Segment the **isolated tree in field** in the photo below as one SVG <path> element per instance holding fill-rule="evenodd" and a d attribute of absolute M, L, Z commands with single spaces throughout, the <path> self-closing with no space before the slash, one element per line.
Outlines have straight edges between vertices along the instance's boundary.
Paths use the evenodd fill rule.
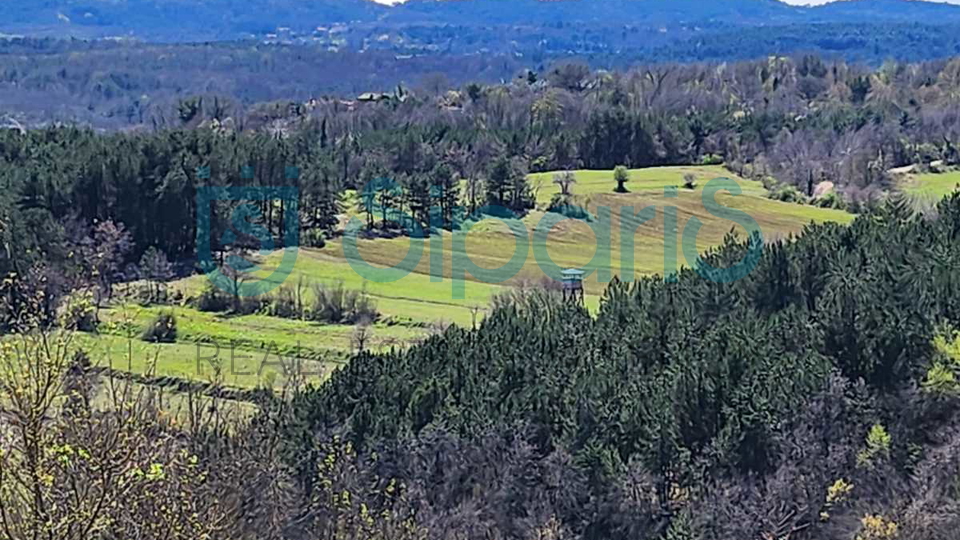
<path fill-rule="evenodd" d="M 373 336 L 370 319 L 364 318 L 358 321 L 351 336 L 351 341 L 356 354 L 361 354 L 366 351 Z"/>
<path fill-rule="evenodd" d="M 621 165 L 614 168 L 614 179 L 617 184 L 615 191 L 618 193 L 627 193 L 628 191 L 625 185 L 630 180 L 630 176 L 628 170 L 625 166 Z"/>
<path fill-rule="evenodd" d="M 232 305 L 232 309 L 236 312 L 240 312 L 242 305 L 242 298 L 240 293 L 243 288 L 244 283 L 248 280 L 249 276 L 243 267 L 242 267 L 247 260 L 243 258 L 244 252 L 241 250 L 235 249 L 230 251 L 226 258 L 226 263 L 220 267 L 221 272 L 228 280 L 229 293 L 231 297 Z"/>
<path fill-rule="evenodd" d="M 576 184 L 576 179 L 574 173 L 571 171 L 564 171 L 553 176 L 553 183 L 559 186 L 562 195 L 566 197 L 571 195 L 571 189 L 574 184 Z"/>

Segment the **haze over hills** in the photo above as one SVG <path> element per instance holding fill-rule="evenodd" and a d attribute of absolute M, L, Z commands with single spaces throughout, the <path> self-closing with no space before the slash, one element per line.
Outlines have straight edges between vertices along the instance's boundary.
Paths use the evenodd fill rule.
<path fill-rule="evenodd" d="M 230 0 L 129 0 L 118 2 L 99 0 L 27 0 L 0 4 L 0 32 L 17 35 L 98 38 L 123 36 L 149 41 L 192 41 L 250 39 L 288 33 L 300 39 L 316 38 L 332 25 L 349 22 L 351 31 L 380 32 L 392 29 L 429 26 L 474 27 L 521 25 L 526 28 L 575 25 L 665 30 L 690 25 L 772 26 L 818 23 L 864 24 L 869 23 L 960 24 L 960 6 L 904 0 L 850 0 L 812 7 L 794 6 L 777 0 L 561 0 L 547 2 L 539 0 L 413 0 L 391 7 L 366 0 L 252 0 L 241 2 Z M 361 39 L 367 36 L 352 35 L 343 39 Z"/>
<path fill-rule="evenodd" d="M 431 81 L 456 84 L 497 83 L 520 76 L 531 81 L 543 80 L 556 65 L 574 60 L 605 70 L 660 63 L 724 62 L 813 53 L 824 59 L 878 65 L 889 59 L 914 62 L 960 56 L 960 6 L 903 0 L 851 0 L 808 8 L 771 0 L 414 0 L 392 7 L 365 0 L 28 0 L 0 3 L 0 34 L 26 37 L 0 40 L 0 115 L 12 110 L 25 126 L 51 121 L 80 122 L 107 128 L 143 123 L 145 109 L 166 107 L 187 95 L 225 95 L 244 105 L 287 99 L 304 101 L 321 94 L 348 96 L 394 91 L 398 85 L 417 86 Z"/>

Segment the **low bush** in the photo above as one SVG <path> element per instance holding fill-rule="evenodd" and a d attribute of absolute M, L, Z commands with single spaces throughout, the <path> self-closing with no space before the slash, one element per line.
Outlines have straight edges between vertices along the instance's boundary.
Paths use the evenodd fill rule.
<path fill-rule="evenodd" d="M 716 165 L 723 165 L 724 161 L 723 157 L 715 154 L 707 154 L 701 157 L 701 165 L 707 166 Z"/>
<path fill-rule="evenodd" d="M 354 324 L 361 320 L 374 321 L 378 318 L 379 314 L 376 309 L 376 304 L 362 291 L 346 289 L 342 283 L 337 283 L 334 287 L 323 284 L 314 284 L 313 289 L 313 303 L 309 315 L 310 320 L 335 324 Z"/>
<path fill-rule="evenodd" d="M 559 214 L 572 219 L 585 220 L 590 221 L 590 214 L 582 207 L 572 204 L 570 197 L 560 194 L 554 194 L 547 209 L 547 212 Z"/>
<path fill-rule="evenodd" d="M 321 229 L 314 228 L 302 231 L 300 237 L 300 247 L 323 248 L 326 244 L 326 239 L 324 231 Z"/>
<path fill-rule="evenodd" d="M 841 196 L 834 192 L 830 192 L 813 201 L 815 205 L 824 208 L 828 208 L 841 210 L 845 210 L 847 205 Z"/>
<path fill-rule="evenodd" d="M 781 184 L 777 186 L 768 194 L 768 198 L 784 202 L 802 203 L 805 202 L 805 198 L 794 186 L 787 184 Z"/>
<path fill-rule="evenodd" d="M 64 329 L 75 330 L 85 332 L 92 332 L 96 331 L 99 323 L 96 306 L 92 293 L 77 293 L 68 298 L 61 309 L 60 318 L 60 324 Z"/>
<path fill-rule="evenodd" d="M 177 327 L 175 315 L 171 312 L 163 312 L 159 314 L 150 322 L 141 335 L 143 341 L 155 343 L 175 343 L 177 335 Z"/>
<path fill-rule="evenodd" d="M 208 282 L 200 295 L 196 297 L 190 302 L 193 307 L 202 312 L 223 312 L 228 310 L 233 302 L 232 298 L 214 285 Z"/>
<path fill-rule="evenodd" d="M 283 285 L 264 303 L 265 305 L 264 310 L 265 314 L 278 317 L 295 319 L 303 317 L 303 307 L 297 296 L 297 291 L 292 287 L 288 285 Z"/>

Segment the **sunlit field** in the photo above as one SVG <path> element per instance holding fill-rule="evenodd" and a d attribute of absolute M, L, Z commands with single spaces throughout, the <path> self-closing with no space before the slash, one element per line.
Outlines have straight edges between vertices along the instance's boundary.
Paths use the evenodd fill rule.
<path fill-rule="evenodd" d="M 740 211 L 755 220 L 766 241 L 790 237 L 811 222 L 850 222 L 853 216 L 845 212 L 771 200 L 761 184 L 739 178 L 720 167 L 666 167 L 631 171 L 626 193 L 615 193 L 612 171 L 577 171 L 572 200 L 590 215 L 586 220 L 572 220 L 545 211 L 552 196 L 560 191 L 551 173 L 531 174 L 529 183 L 536 194 L 537 208 L 521 219 L 484 219 L 466 222 L 459 233 L 444 232 L 429 239 L 357 239 L 357 248 L 367 270 L 346 255 L 343 237 L 333 240 L 322 249 L 300 248 L 292 274 L 284 280 L 284 287 L 300 287 L 307 302 L 312 295 L 310 284 L 342 284 L 345 288 L 364 291 L 375 303 L 381 318 L 367 330 L 367 347 L 377 350 L 408 347 L 451 323 L 467 327 L 481 321 L 494 295 L 508 287 L 541 282 L 549 277 L 544 268 L 590 268 L 599 240 L 609 231 L 609 260 L 591 266 L 597 269 L 585 281 L 587 308 L 596 311 L 608 278 L 630 279 L 669 272 L 686 263 L 680 244 L 683 231 L 694 217 L 703 223 L 695 244 L 698 253 L 719 245 L 730 232 L 746 238 L 746 230 L 734 221 L 712 214 L 704 205 L 704 187 L 713 178 L 729 178 L 742 190 L 739 196 L 720 191 L 716 201 L 726 208 Z M 119 305 L 103 311 L 104 327 L 100 336 L 85 336 L 85 344 L 100 363 L 133 360 L 124 368 L 139 372 L 153 368 L 157 375 L 199 380 L 213 376 L 216 363 L 223 383 L 240 389 L 284 382 L 283 359 L 300 358 L 311 382 L 320 382 L 354 353 L 354 326 L 330 325 L 258 315 L 232 316 L 199 312 L 185 304 L 208 284 L 205 275 L 195 275 L 171 284 L 184 295 L 184 305 L 172 308 Z M 172 311 L 178 320 L 178 339 L 174 344 L 149 344 L 138 340 L 139 333 L 160 311 Z M 465 269 L 465 260 L 487 270 L 503 267 L 514 257 L 521 262 L 514 272 L 506 272 L 487 282 Z M 261 257 L 257 276 L 270 276 L 280 262 L 280 251 Z M 539 226 L 551 263 L 541 264 L 532 245 Z M 664 245 L 671 234 L 677 241 L 676 265 L 664 265 Z M 677 227 L 665 231 L 664 220 L 666 208 L 676 209 Z M 652 218 L 643 222 L 636 214 L 650 206 L 656 210 Z M 695 189 L 682 188 L 684 174 L 695 175 Z M 422 250 L 420 257 L 402 264 L 410 250 Z M 466 236 L 455 248 L 455 234 Z"/>

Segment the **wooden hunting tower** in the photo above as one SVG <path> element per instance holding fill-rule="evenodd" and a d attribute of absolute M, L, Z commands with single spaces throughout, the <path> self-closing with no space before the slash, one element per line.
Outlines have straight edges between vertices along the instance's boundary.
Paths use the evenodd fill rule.
<path fill-rule="evenodd" d="M 570 302 L 582 305 L 584 301 L 583 279 L 585 272 L 578 269 L 566 269 L 561 271 L 563 296 L 565 302 Z"/>

